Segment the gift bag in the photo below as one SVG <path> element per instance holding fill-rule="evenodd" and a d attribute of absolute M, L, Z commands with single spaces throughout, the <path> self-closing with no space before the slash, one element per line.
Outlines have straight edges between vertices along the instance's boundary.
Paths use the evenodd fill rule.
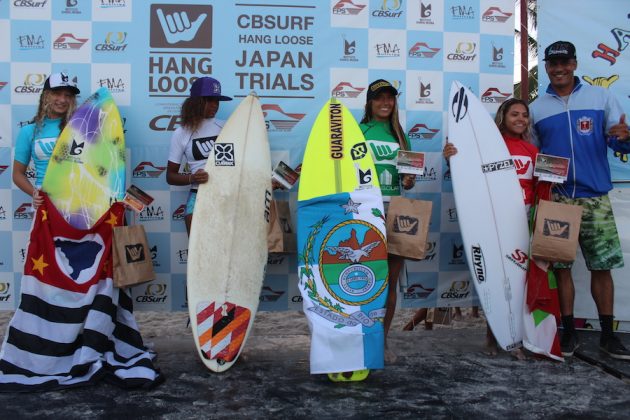
<path fill-rule="evenodd" d="M 129 226 L 119 226 L 113 228 L 113 241 L 112 245 L 113 263 L 113 279 L 115 287 L 128 287 L 147 282 L 155 279 L 155 274 L 145 231 L 143 225 L 133 225 Z"/>
<path fill-rule="evenodd" d="M 273 253 L 291 253 L 296 252 L 297 247 L 296 240 L 296 236 L 291 221 L 290 209 L 288 201 L 272 200 L 270 208 L 270 221 L 267 239 L 268 248 L 268 252 Z"/>
<path fill-rule="evenodd" d="M 540 200 L 537 210 L 532 242 L 532 257 L 547 261 L 568 263 L 575 260 L 578 243 L 582 212 L 582 207 L 577 205 L 573 205 L 543 200 Z"/>
<path fill-rule="evenodd" d="M 432 201 L 415 200 L 402 197 L 392 197 L 387 214 L 386 225 L 387 233 L 388 253 L 398 255 L 410 259 L 421 259 L 425 257 L 427 239 L 432 208 Z"/>

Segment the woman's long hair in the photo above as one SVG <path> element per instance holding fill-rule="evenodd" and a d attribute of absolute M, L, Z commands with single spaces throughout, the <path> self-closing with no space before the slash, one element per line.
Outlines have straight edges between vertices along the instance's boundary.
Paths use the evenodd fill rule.
<path fill-rule="evenodd" d="M 495 122 L 499 130 L 503 134 L 506 129 L 505 120 L 508 113 L 512 106 L 519 104 L 523 105 L 527 111 L 529 116 L 529 108 L 526 102 L 520 99 L 514 98 L 510 98 L 502 103 L 498 109 L 495 118 Z M 530 130 L 529 117 L 528 119 L 528 123 L 526 127 L 526 130 L 522 133 L 521 138 L 526 141 L 529 141 L 530 135 Z"/>
<path fill-rule="evenodd" d="M 181 125 L 185 128 L 192 132 L 196 131 L 206 117 L 205 113 L 206 105 L 206 101 L 205 97 L 190 97 L 186 98 L 181 107 L 180 115 L 181 119 Z"/>
<path fill-rule="evenodd" d="M 408 146 L 405 138 L 404 131 L 400 123 L 399 118 L 398 102 L 396 97 L 394 104 L 389 120 L 389 126 L 391 131 L 394 136 L 398 141 L 401 150 L 407 150 Z M 364 111 L 364 115 L 360 123 L 370 123 L 373 119 L 372 108 L 372 104 L 373 100 L 371 99 L 366 102 Z"/>
<path fill-rule="evenodd" d="M 44 90 L 40 96 L 37 112 L 33 119 L 33 123 L 35 123 L 35 132 L 36 134 L 42 129 L 44 120 L 48 115 L 52 102 L 51 90 Z M 67 111 L 63 117 L 62 117 L 59 125 L 60 131 L 64 129 L 69 119 L 77 108 L 76 97 L 74 94 L 71 100 Z"/>

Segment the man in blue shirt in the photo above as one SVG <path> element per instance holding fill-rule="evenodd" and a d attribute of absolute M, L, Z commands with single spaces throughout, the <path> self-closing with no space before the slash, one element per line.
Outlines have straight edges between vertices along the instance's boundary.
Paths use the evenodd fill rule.
<path fill-rule="evenodd" d="M 591 293 L 596 304 L 601 325 L 600 348 L 614 358 L 630 360 L 630 353 L 613 332 L 613 312 L 614 290 L 611 269 L 623 267 L 623 256 L 608 194 L 612 187 L 611 175 L 607 157 L 607 147 L 622 153 L 630 153 L 630 134 L 622 108 L 611 92 L 603 88 L 584 84 L 573 74 L 577 68 L 576 50 L 572 43 L 565 41 L 556 41 L 545 49 L 545 68 L 550 81 L 548 88 L 531 106 L 530 111 L 534 126 L 533 135 L 542 153 L 570 158 L 568 181 L 555 187 L 553 196 L 556 201 L 583 206 L 583 212 L 579 239 L 582 252 L 591 275 Z M 572 356 L 579 343 L 573 323 L 573 315 L 575 290 L 571 273 L 571 264 L 555 264 L 563 328 L 561 339 L 561 348 L 563 356 Z"/>

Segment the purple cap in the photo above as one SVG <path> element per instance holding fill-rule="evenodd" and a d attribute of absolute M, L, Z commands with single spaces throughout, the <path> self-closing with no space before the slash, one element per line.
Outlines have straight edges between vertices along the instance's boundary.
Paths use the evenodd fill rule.
<path fill-rule="evenodd" d="M 218 98 L 219 101 L 230 101 L 233 99 L 230 97 L 221 95 L 221 85 L 219 81 L 213 78 L 209 77 L 202 77 L 195 80 L 192 85 L 190 89 L 190 97 L 213 97 Z"/>

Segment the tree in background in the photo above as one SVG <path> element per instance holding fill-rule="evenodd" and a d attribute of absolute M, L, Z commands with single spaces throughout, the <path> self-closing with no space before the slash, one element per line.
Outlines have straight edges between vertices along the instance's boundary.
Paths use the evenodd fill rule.
<path fill-rule="evenodd" d="M 514 97 L 524 99 L 529 102 L 533 101 L 538 95 L 538 67 L 537 64 L 528 71 L 528 98 L 521 98 L 521 81 L 520 81 L 514 85 Z M 531 34 L 527 27 L 523 27 L 523 21 L 522 19 L 518 29 L 515 29 L 515 36 L 520 41 L 523 29 L 527 36 L 527 43 L 528 53 L 534 57 L 536 57 L 538 48 L 537 41 Z M 520 8 L 521 1 L 526 1 L 527 20 L 531 28 L 536 29 L 537 27 L 537 17 L 536 0 L 515 0 L 516 8 Z M 522 59 L 520 65 L 524 65 Z"/>

